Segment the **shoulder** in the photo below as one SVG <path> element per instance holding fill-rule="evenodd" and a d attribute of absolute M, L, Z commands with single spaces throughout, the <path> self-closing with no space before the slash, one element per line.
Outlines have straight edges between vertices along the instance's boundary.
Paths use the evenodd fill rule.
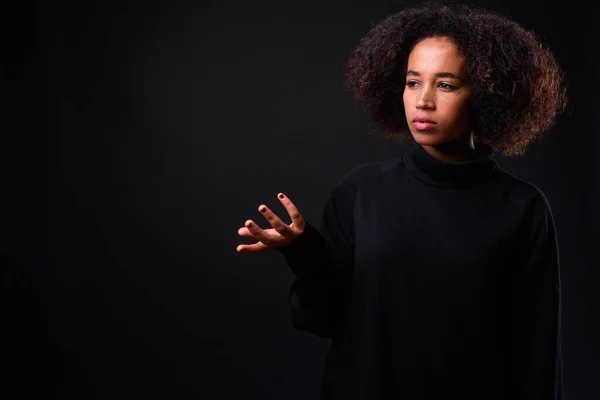
<path fill-rule="evenodd" d="M 522 210 L 530 210 L 534 208 L 546 211 L 550 211 L 550 204 L 546 195 L 540 188 L 533 183 L 526 180 L 507 171 L 500 167 L 496 168 L 496 181 L 499 186 L 499 194 L 504 196 L 515 206 Z"/>
<path fill-rule="evenodd" d="M 394 157 L 381 160 L 364 162 L 356 165 L 348 170 L 336 183 L 336 188 L 343 188 L 348 190 L 357 191 L 364 186 L 375 183 L 380 182 L 381 178 L 387 174 L 395 171 L 400 162 L 400 157 Z"/>
<path fill-rule="evenodd" d="M 523 207 L 527 204 L 534 203 L 538 205 L 549 205 L 548 199 L 542 190 L 533 183 L 511 173 L 500 167 L 496 168 L 497 178 L 504 190 L 509 192 L 511 200 L 514 201 L 517 206 Z"/>

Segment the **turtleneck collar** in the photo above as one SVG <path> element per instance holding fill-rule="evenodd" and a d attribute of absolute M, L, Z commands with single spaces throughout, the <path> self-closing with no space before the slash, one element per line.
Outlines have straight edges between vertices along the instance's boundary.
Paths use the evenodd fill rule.
<path fill-rule="evenodd" d="M 462 188 L 475 186 L 483 182 L 497 167 L 497 163 L 493 158 L 494 152 L 491 147 L 483 143 L 474 143 L 478 154 L 476 158 L 467 161 L 453 162 L 442 161 L 432 156 L 423 149 L 416 141 L 412 140 L 407 147 L 402 157 L 404 164 L 409 172 L 416 178 L 426 184 L 443 188 Z"/>

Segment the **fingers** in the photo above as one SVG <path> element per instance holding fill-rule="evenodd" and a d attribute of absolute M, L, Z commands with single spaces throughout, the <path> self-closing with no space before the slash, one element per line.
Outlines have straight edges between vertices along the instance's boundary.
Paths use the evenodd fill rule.
<path fill-rule="evenodd" d="M 278 197 L 281 202 L 292 219 L 292 223 L 289 225 L 285 223 L 265 205 L 259 206 L 258 210 L 274 229 L 263 230 L 251 220 L 247 220 L 244 227 L 238 230 L 238 235 L 256 239 L 259 243 L 251 244 L 242 244 L 237 247 L 237 252 L 250 253 L 258 253 L 272 247 L 276 248 L 286 244 L 295 239 L 304 230 L 305 226 L 304 220 L 298 210 L 290 199 L 282 193 L 278 193 Z"/>
<path fill-rule="evenodd" d="M 259 241 L 259 242 L 252 244 L 242 244 L 237 246 L 236 250 L 241 253 L 256 254 L 266 250 L 270 247 L 266 245 Z M 241 236 L 254 238 L 254 234 L 246 227 L 243 227 L 238 230 L 238 234 Z M 247 221 L 246 224 L 247 226 L 250 221 Z"/>
<path fill-rule="evenodd" d="M 238 229 L 238 233 L 240 236 L 249 237 L 253 237 L 251 232 L 245 227 L 241 227 L 243 228 Z"/>
<path fill-rule="evenodd" d="M 282 236 L 290 240 L 294 239 L 296 235 L 289 226 L 285 223 L 274 213 L 265 205 L 261 205 L 258 209 L 262 214 L 265 218 L 275 230 L 278 233 Z"/>
<path fill-rule="evenodd" d="M 295 227 L 299 229 L 300 231 L 304 231 L 305 227 L 305 222 L 299 211 L 291 200 L 286 196 L 282 193 L 279 193 L 277 197 L 285 208 L 291 218 L 291 220 Z"/>
<path fill-rule="evenodd" d="M 274 235 L 261 228 L 251 220 L 247 220 L 245 224 L 245 228 L 239 229 L 245 229 L 249 233 L 249 237 L 253 237 L 254 238 L 268 247 L 274 243 L 279 235 L 277 234 Z"/>
<path fill-rule="evenodd" d="M 264 251 L 268 249 L 268 247 L 259 241 L 258 243 L 248 245 L 246 244 L 239 245 L 237 248 L 237 252 L 244 253 L 252 254 L 256 254 Z"/>
<path fill-rule="evenodd" d="M 259 227 L 250 220 L 245 222 L 245 227 L 241 227 L 238 231 L 239 236 L 252 237 L 260 241 L 256 243 L 252 244 L 241 244 L 236 248 L 237 252 L 253 254 L 259 253 L 269 248 L 269 246 L 261 242 L 259 238 L 260 237 L 264 239 L 267 234 Z"/>

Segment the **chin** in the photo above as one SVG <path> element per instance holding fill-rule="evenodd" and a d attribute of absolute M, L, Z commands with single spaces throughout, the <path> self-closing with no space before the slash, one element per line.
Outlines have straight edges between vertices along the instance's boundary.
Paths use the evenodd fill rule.
<path fill-rule="evenodd" d="M 447 138 L 436 134 L 432 132 L 422 132 L 424 133 L 419 132 L 415 133 L 416 132 L 411 132 L 412 137 L 418 144 L 428 146 L 438 146 L 448 142 L 452 138 Z"/>
<path fill-rule="evenodd" d="M 454 142 L 457 144 L 465 139 L 468 139 L 469 135 L 456 136 L 440 133 L 435 131 L 435 129 L 431 131 L 415 132 L 411 130 L 411 134 L 414 140 L 421 145 L 428 146 L 440 146 Z"/>

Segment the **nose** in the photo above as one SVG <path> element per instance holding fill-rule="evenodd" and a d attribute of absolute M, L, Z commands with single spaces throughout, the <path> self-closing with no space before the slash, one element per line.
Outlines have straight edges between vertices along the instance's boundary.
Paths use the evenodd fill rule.
<path fill-rule="evenodd" d="M 419 92 L 416 105 L 417 109 L 426 109 L 431 110 L 435 109 L 435 105 L 434 96 L 430 89 L 425 87 Z"/>

